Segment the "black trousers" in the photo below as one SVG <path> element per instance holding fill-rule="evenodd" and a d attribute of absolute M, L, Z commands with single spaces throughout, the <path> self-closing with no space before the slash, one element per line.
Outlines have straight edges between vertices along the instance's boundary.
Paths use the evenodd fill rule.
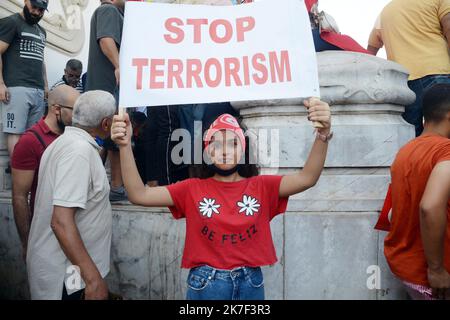
<path fill-rule="evenodd" d="M 167 185 L 188 177 L 187 166 L 180 165 L 176 165 L 172 162 L 171 155 L 172 149 L 178 142 L 172 142 L 171 139 L 172 132 L 180 127 L 178 115 L 178 106 L 174 105 L 170 106 L 155 106 L 147 108 L 147 120 L 142 132 L 142 145 L 145 155 L 145 165 L 143 169 L 146 182 L 156 180 L 160 186 Z"/>
<path fill-rule="evenodd" d="M 62 300 L 81 300 L 81 299 L 84 294 L 84 289 L 77 291 L 69 295 L 68 294 L 66 288 L 64 283 L 63 288 Z"/>

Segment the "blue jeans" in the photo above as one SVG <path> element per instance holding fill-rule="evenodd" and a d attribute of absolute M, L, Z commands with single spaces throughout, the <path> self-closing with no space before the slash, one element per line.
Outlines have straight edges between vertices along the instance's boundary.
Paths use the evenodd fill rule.
<path fill-rule="evenodd" d="M 261 268 L 242 267 L 231 270 L 221 270 L 213 268 L 209 266 L 202 266 L 191 269 L 187 281 L 188 288 L 187 293 L 187 300 L 264 300 L 264 283 Z"/>
<path fill-rule="evenodd" d="M 414 80 L 408 81 L 408 85 L 411 90 L 415 92 L 416 96 L 416 99 L 414 103 L 408 106 L 406 106 L 405 111 L 402 115 L 405 121 L 415 126 L 416 137 L 422 133 L 423 129 L 423 112 L 422 106 L 423 98 L 425 91 L 433 86 L 433 85 L 438 84 L 446 83 L 450 84 L 450 75 L 431 75 L 427 76 Z"/>
<path fill-rule="evenodd" d="M 320 35 L 320 31 L 317 27 L 316 29 L 312 29 L 312 32 L 315 49 L 316 52 L 320 52 L 330 50 L 341 51 L 343 50 L 339 48 L 331 44 L 330 44 L 322 39 L 321 39 Z"/>

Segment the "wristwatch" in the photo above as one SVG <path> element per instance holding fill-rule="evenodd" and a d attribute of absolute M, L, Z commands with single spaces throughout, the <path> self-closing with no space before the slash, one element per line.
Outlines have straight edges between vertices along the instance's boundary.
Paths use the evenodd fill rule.
<path fill-rule="evenodd" d="M 317 138 L 318 138 L 322 141 L 326 143 L 326 142 L 330 141 L 333 137 L 333 131 L 331 131 L 326 135 L 320 134 L 317 130 L 316 134 Z"/>

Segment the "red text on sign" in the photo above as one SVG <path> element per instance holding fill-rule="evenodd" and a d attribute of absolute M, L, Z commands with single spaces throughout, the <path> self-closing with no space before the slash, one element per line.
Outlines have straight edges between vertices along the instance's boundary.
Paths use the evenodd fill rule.
<path fill-rule="evenodd" d="M 145 88 L 153 89 L 192 88 L 199 88 L 208 87 L 213 88 L 221 86 L 229 87 L 233 86 L 237 87 L 248 86 L 252 84 L 263 85 L 269 82 L 274 83 L 292 82 L 291 68 L 289 54 L 288 50 L 283 50 L 279 52 L 272 51 L 267 54 L 261 53 L 257 53 L 251 57 L 245 56 L 240 58 L 234 57 L 229 57 L 220 59 L 214 58 L 210 58 L 203 61 L 199 59 L 190 59 L 134 58 L 131 65 L 136 68 L 136 89 L 141 90 Z"/>
<path fill-rule="evenodd" d="M 186 21 L 176 17 L 168 18 L 165 22 L 165 27 L 169 34 L 164 34 L 164 39 L 171 44 L 178 44 L 185 40 L 185 28 L 191 28 L 193 35 L 193 43 L 201 43 L 204 39 L 204 32 L 207 31 L 207 34 L 211 40 L 219 44 L 229 43 L 234 37 L 237 42 L 242 42 L 246 39 L 244 34 L 254 29 L 255 25 L 255 19 L 250 16 L 245 17 L 237 18 L 233 23 L 225 19 L 217 19 L 210 21 L 207 19 L 186 19 Z M 220 29 L 224 30 L 223 34 L 218 33 Z"/>

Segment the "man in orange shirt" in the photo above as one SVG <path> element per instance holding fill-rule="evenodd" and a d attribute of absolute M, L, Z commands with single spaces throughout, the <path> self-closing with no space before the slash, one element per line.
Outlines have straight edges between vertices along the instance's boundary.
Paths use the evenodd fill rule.
<path fill-rule="evenodd" d="M 423 110 L 425 121 L 424 130 L 422 135 L 406 144 L 399 152 L 391 168 L 392 184 L 392 215 L 391 228 L 385 240 L 384 251 L 391 270 L 405 285 L 408 292 L 413 299 L 450 299 L 450 165 L 450 84 L 439 84 L 430 88 L 425 94 L 423 100 Z"/>

